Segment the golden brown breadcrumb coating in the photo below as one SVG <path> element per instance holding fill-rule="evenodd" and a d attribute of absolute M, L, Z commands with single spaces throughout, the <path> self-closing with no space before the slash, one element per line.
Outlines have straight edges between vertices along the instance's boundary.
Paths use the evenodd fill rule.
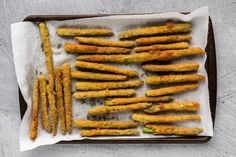
<path fill-rule="evenodd" d="M 125 136 L 138 135 L 139 133 L 139 131 L 134 129 L 121 129 L 123 130 L 115 129 L 93 129 L 91 130 L 82 130 L 81 129 L 80 134 L 82 137 L 87 136 L 87 137 L 92 136 L 112 136 L 110 135 L 115 136 Z"/>
<path fill-rule="evenodd" d="M 37 135 L 38 124 L 38 120 L 39 104 L 39 81 L 37 77 L 34 81 L 33 97 L 32 104 L 32 109 L 31 118 L 29 135 L 30 139 L 34 141 L 36 139 Z"/>
<path fill-rule="evenodd" d="M 166 23 L 166 25 L 158 26 L 147 27 L 139 28 L 131 30 L 130 30 L 120 33 L 118 37 L 121 39 L 125 39 L 130 38 L 141 36 L 147 36 L 161 34 L 167 34 L 185 32 L 190 32 L 191 30 L 191 24 L 189 23 L 176 23 L 178 24 L 170 23 Z"/>
<path fill-rule="evenodd" d="M 142 66 L 143 69 L 147 71 L 156 72 L 183 72 L 194 71 L 198 70 L 199 66 L 200 65 L 196 62 L 183 62 L 185 63 L 171 64 L 163 65 L 159 65 L 147 64 Z"/>
<path fill-rule="evenodd" d="M 107 90 L 91 91 L 87 91 L 75 92 L 73 95 L 74 98 L 76 99 L 80 99 L 95 98 L 106 97 L 123 96 L 131 96 L 135 94 L 135 90 L 133 89 L 118 89 L 114 90 Z"/>
<path fill-rule="evenodd" d="M 166 87 L 156 89 L 148 90 L 145 92 L 146 96 L 152 96 L 150 97 L 155 96 L 167 95 L 169 94 L 180 93 L 195 89 L 199 87 L 199 84 L 188 84 L 184 85 L 181 85 Z"/>
<path fill-rule="evenodd" d="M 94 38 L 88 37 L 90 38 L 86 37 L 75 37 L 74 39 L 80 43 L 84 44 L 93 45 L 103 46 L 116 47 L 125 47 L 130 48 L 128 47 L 133 47 L 137 44 L 133 41 L 115 41 L 104 39 Z"/>
<path fill-rule="evenodd" d="M 66 118 L 66 129 L 69 134 L 71 134 L 72 130 L 72 112 L 71 95 L 71 71 L 69 63 L 65 63 L 61 66 L 62 74 L 62 79 L 64 95 L 65 112 Z"/>

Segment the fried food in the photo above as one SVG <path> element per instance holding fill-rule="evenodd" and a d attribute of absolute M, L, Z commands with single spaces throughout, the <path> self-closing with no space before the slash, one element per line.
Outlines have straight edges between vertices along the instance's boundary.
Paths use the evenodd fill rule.
<path fill-rule="evenodd" d="M 69 63 L 64 63 L 61 67 L 63 88 L 64 94 L 65 113 L 66 117 L 66 130 L 70 135 L 72 131 L 72 112 L 71 95 L 71 71 Z"/>
<path fill-rule="evenodd" d="M 145 128 L 143 128 L 143 132 L 150 133 L 157 135 L 180 135 L 189 136 L 196 135 L 200 134 L 203 130 L 202 128 L 194 127 L 190 128 L 178 127 L 170 125 L 154 125 L 149 124 L 145 125 Z"/>
<path fill-rule="evenodd" d="M 77 90 L 96 90 L 113 89 L 126 88 L 133 87 L 137 87 L 143 85 L 143 81 L 141 80 L 131 80 L 131 81 L 115 82 L 77 82 L 75 86 Z"/>
<path fill-rule="evenodd" d="M 158 102 L 169 101 L 173 99 L 171 96 L 154 97 L 152 97 L 138 96 L 140 97 L 126 98 L 115 98 L 106 100 L 104 103 L 106 106 L 123 105 L 136 103 L 153 102 Z"/>
<path fill-rule="evenodd" d="M 131 110 L 143 109 L 151 106 L 151 103 L 139 103 L 135 104 L 131 104 L 122 106 L 105 106 L 93 108 L 89 110 L 88 111 L 88 115 L 90 116 L 102 114 L 112 113 L 116 112 L 120 112 L 124 111 Z"/>
<path fill-rule="evenodd" d="M 155 51 L 158 50 L 168 50 L 181 49 L 185 49 L 189 47 L 189 44 L 186 42 L 180 42 L 178 43 L 162 44 L 158 44 L 147 46 L 142 46 L 134 48 L 134 52 L 138 53 L 141 52 Z"/>
<path fill-rule="evenodd" d="M 146 84 L 166 84 L 173 83 L 190 82 L 201 81 L 205 79 L 206 78 L 202 75 L 189 74 L 185 75 L 170 75 L 154 76 L 149 76 L 145 77 L 145 80 Z"/>
<path fill-rule="evenodd" d="M 132 117 L 133 120 L 136 121 L 137 121 L 143 124 L 152 123 L 169 123 L 174 122 L 191 121 L 195 121 L 200 122 L 201 120 L 200 116 L 195 114 L 183 115 L 155 115 L 139 114 L 133 114 Z"/>
<path fill-rule="evenodd" d="M 148 45 L 160 43 L 166 43 L 181 42 L 185 41 L 187 42 L 191 40 L 193 38 L 189 35 L 170 35 L 168 36 L 163 36 L 149 37 L 145 37 L 137 39 L 134 41 L 138 44 L 137 45 L 141 46 L 142 45 Z"/>
<path fill-rule="evenodd" d="M 77 61 L 75 63 L 75 67 L 86 69 L 90 69 L 102 71 L 115 73 L 122 74 L 129 76 L 138 76 L 138 72 L 134 70 L 129 70 L 123 69 L 108 65 L 104 64 L 93 63 L 89 62 Z"/>
<path fill-rule="evenodd" d="M 138 123 L 131 121 L 96 121 L 88 120 L 76 119 L 75 121 L 74 119 L 74 124 L 73 126 L 77 128 L 103 128 L 110 129 L 108 128 L 116 129 L 120 129 L 133 128 L 138 126 Z"/>
<path fill-rule="evenodd" d="M 103 47 L 88 45 L 83 45 L 71 43 L 65 43 L 64 46 L 64 50 L 69 53 L 80 53 L 85 54 L 83 53 L 100 54 L 117 54 L 130 53 L 131 51 L 132 50 L 127 48 L 111 47 Z"/>
<path fill-rule="evenodd" d="M 174 64 L 162 65 L 157 65 L 147 64 L 142 66 L 143 69 L 147 71 L 156 72 L 183 72 L 194 71 L 198 70 L 199 66 L 200 65 L 196 62 L 185 62 L 183 63 Z"/>
<path fill-rule="evenodd" d="M 124 75 L 108 74 L 96 73 L 88 72 L 76 71 L 72 71 L 71 73 L 71 77 L 74 78 L 80 79 L 93 80 L 112 80 L 117 81 L 126 80 L 129 78 L 125 75 Z"/>
<path fill-rule="evenodd" d="M 197 102 L 174 102 L 170 103 L 161 103 L 154 105 L 153 105 L 150 107 L 144 110 L 144 112 L 149 113 L 154 113 L 164 111 L 198 111 L 200 108 L 200 104 Z"/>
<path fill-rule="evenodd" d="M 34 141 L 36 139 L 37 135 L 38 124 L 38 120 L 39 104 L 39 81 L 37 77 L 34 81 L 33 97 L 32 110 L 31 118 L 29 135 L 30 139 Z"/>
<path fill-rule="evenodd" d="M 140 53 L 128 55 L 84 55 L 77 57 L 77 60 L 85 61 L 98 62 L 109 62 L 128 63 L 143 62 L 156 60 L 161 61 L 167 61 L 169 60 L 187 56 L 198 55 L 203 55 L 206 53 L 200 48 L 190 48 L 188 49 L 175 50 L 157 51 L 153 51 Z"/>
<path fill-rule="evenodd" d="M 112 30 L 108 29 L 91 29 L 75 28 L 57 28 L 56 32 L 57 34 L 57 35 L 65 37 L 83 36 L 112 36 L 114 33 L 113 34 Z"/>
<path fill-rule="evenodd" d="M 135 94 L 135 90 L 133 89 L 119 89 L 115 90 L 108 90 L 92 91 L 87 91 L 79 92 L 75 92 L 73 95 L 75 99 L 81 99 L 94 98 L 105 97 L 122 96 L 131 96 Z"/>
<path fill-rule="evenodd" d="M 185 49 L 175 50 L 167 50 L 159 52 L 159 53 L 163 54 L 167 54 L 167 57 L 164 57 L 164 60 L 168 60 L 181 57 L 195 55 L 203 55 L 206 53 L 199 47 L 194 47 L 192 48 Z M 154 53 L 156 52 L 154 51 L 150 51 Z"/>
<path fill-rule="evenodd" d="M 172 94 L 176 93 L 180 93 L 195 89 L 199 87 L 199 84 L 189 84 L 185 85 L 182 85 L 167 87 L 156 89 L 151 90 L 147 90 L 145 94 L 147 95 L 145 96 L 158 96 Z"/>
<path fill-rule="evenodd" d="M 61 69 L 60 67 L 56 67 L 54 71 L 55 79 L 55 84 L 57 105 L 59 120 L 61 133 L 64 135 L 66 134 L 66 130 L 65 115 L 65 110 L 63 100 L 63 92 L 61 73 Z"/>
<path fill-rule="evenodd" d="M 164 34 L 179 33 L 190 32 L 191 30 L 191 24 L 189 23 L 176 23 L 178 24 L 170 23 L 166 23 L 166 25 L 159 26 L 147 27 L 140 28 L 136 29 L 130 30 L 120 33 L 118 37 L 121 39 L 125 39 L 130 38 L 141 36 L 147 36 L 160 34 Z"/>
<path fill-rule="evenodd" d="M 133 47 L 137 44 L 133 41 L 114 41 L 105 39 L 93 38 L 89 37 L 91 38 L 83 37 L 75 37 L 74 39 L 80 43 L 84 44 L 93 45 L 102 46 L 117 47 L 125 47 L 130 48 L 128 47 Z"/>
<path fill-rule="evenodd" d="M 139 133 L 139 131 L 135 129 L 121 129 L 123 130 L 115 129 L 94 129 L 90 130 L 82 130 L 81 129 L 80 134 L 82 137 L 87 136 L 87 137 L 92 136 L 123 136 L 138 135 Z"/>
<path fill-rule="evenodd" d="M 58 112 L 57 111 L 55 98 L 53 93 L 52 93 L 49 85 L 47 85 L 47 91 L 48 101 L 50 109 L 50 113 L 51 127 L 53 136 L 55 136 L 57 132 L 58 115 Z"/>
<path fill-rule="evenodd" d="M 52 56 L 52 52 L 49 38 L 49 35 L 46 24 L 45 22 L 41 22 L 39 25 L 40 34 L 43 47 L 43 50 L 45 55 L 47 71 L 48 71 L 48 77 L 50 89 L 53 94 L 54 92 L 54 76 Z"/>
<path fill-rule="evenodd" d="M 48 112 L 47 107 L 48 109 L 47 95 L 46 97 L 47 92 L 47 88 L 46 85 L 47 85 L 46 81 L 46 77 L 44 75 L 41 75 L 38 77 L 39 81 L 39 89 L 40 93 L 41 105 L 41 122 L 42 128 L 48 132 L 49 133 L 51 133 L 51 127 L 49 121 Z"/>

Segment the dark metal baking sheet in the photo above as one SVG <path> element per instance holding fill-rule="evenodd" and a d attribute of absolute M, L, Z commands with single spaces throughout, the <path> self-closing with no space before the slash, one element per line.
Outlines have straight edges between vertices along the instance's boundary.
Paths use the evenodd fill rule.
<path fill-rule="evenodd" d="M 217 89 L 217 80 L 216 59 L 215 44 L 214 37 L 214 33 L 211 19 L 209 16 L 208 35 L 208 42 L 205 50 L 207 54 L 207 58 L 205 66 L 208 74 L 208 83 L 210 104 L 211 114 L 213 122 L 213 126 L 214 126 L 215 116 L 216 105 Z M 184 143 L 189 144 L 200 143 L 204 143 L 208 142 L 211 138 L 210 136 L 190 136 L 188 137 L 167 137 L 161 138 L 143 139 L 139 139 L 119 140 L 115 139 L 109 140 L 96 140 L 86 139 L 82 140 L 64 141 L 59 142 L 59 144 L 86 144 L 90 143 L 93 144 L 97 143 L 104 144 L 116 144 L 121 143 L 125 144 L 130 143 L 148 143 L 152 144 L 171 143 Z M 115 15 L 113 14 L 103 14 L 97 15 L 93 14 L 89 14 L 87 15 L 34 15 L 28 16 L 23 20 L 26 21 L 36 22 L 40 21 L 57 20 L 65 20 L 74 19 L 87 18 L 104 16 Z M 21 120 L 27 108 L 27 105 L 24 99 L 20 90 L 19 88 L 19 98 L 20 106 Z M 133 14 L 128 14 L 131 15 Z"/>

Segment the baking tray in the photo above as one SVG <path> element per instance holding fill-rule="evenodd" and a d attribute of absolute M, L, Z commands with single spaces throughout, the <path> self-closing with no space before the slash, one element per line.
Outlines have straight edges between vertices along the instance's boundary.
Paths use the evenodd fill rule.
<path fill-rule="evenodd" d="M 205 143 L 209 141 L 212 137 L 208 136 L 191 136 L 187 137 L 172 137 L 145 139 L 132 139 L 126 140 L 122 139 L 122 140 L 118 139 L 106 140 L 82 139 L 84 140 L 62 141 L 57 143 L 62 144 L 89 144 L 87 143 L 96 144 L 96 143 L 103 144 L 118 144 L 118 143 L 122 144 L 133 143 L 133 144 L 142 143 L 159 144 L 164 143 L 173 143 L 177 144 L 184 143 L 188 144 L 201 143 Z M 208 35 L 208 40 L 207 45 L 205 50 L 207 54 L 207 58 L 205 66 L 208 74 L 208 80 L 209 96 L 210 102 L 211 116 L 213 121 L 213 125 L 214 127 L 215 115 L 216 106 L 217 88 L 217 80 L 216 61 L 216 57 L 214 37 L 214 33 L 211 19 L 209 16 Z M 86 14 L 82 15 L 34 15 L 28 16 L 22 21 L 28 21 L 35 22 L 53 20 L 66 20 L 75 19 L 88 18 L 105 16 L 116 15 L 122 15 L 120 14 Z M 19 88 L 19 96 L 20 108 L 21 120 L 27 108 L 27 105 L 24 99 L 20 90 Z M 127 15 L 135 15 L 133 14 L 124 14 Z"/>

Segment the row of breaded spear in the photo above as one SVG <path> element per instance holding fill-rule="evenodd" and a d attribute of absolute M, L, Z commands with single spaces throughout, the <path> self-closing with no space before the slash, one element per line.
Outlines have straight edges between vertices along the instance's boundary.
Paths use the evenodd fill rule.
<path fill-rule="evenodd" d="M 96 54 L 94 55 L 83 55 L 78 57 L 74 67 L 85 69 L 116 73 L 116 75 L 112 74 L 107 74 L 79 71 L 72 71 L 72 77 L 79 79 L 106 81 L 114 81 L 112 82 L 76 82 L 76 89 L 80 91 L 74 93 L 74 98 L 79 99 L 118 96 L 131 96 L 135 94 L 135 89 L 123 89 L 141 86 L 144 82 L 141 80 L 124 81 L 130 76 L 138 76 L 138 72 L 131 70 L 126 70 L 108 65 L 90 62 L 106 62 L 131 63 L 151 61 L 155 60 L 164 61 L 181 57 L 193 55 L 203 55 L 204 51 L 200 48 L 189 48 L 188 42 L 192 37 L 188 35 L 169 35 L 167 36 L 161 36 L 141 38 L 134 40 L 137 42 L 131 41 L 114 41 L 96 38 L 75 37 L 75 40 L 83 44 L 65 43 L 64 46 L 65 51 L 69 53 L 88 54 Z M 92 115 L 103 114 L 127 110 L 146 109 L 143 111 L 150 113 L 169 110 L 182 111 L 194 111 L 199 110 L 200 106 L 198 102 L 177 102 L 152 105 L 151 102 L 169 101 L 171 97 L 165 95 L 182 92 L 197 88 L 199 84 L 188 84 L 155 89 L 146 91 L 146 97 L 124 98 L 116 98 L 105 102 L 106 106 L 90 109 L 88 115 Z M 81 130 L 80 133 L 83 136 L 110 135 L 136 135 L 138 132 L 134 130 L 109 130 L 112 128 L 127 128 L 137 126 L 137 123 L 131 122 L 119 122 L 79 120 L 74 120 L 74 126 L 81 128 L 99 128 L 99 130 Z M 133 37 L 146 36 L 167 33 L 167 34 L 185 32 L 191 31 L 191 25 L 187 23 L 181 24 L 171 24 L 169 23 L 163 26 L 150 27 L 131 30 L 124 32 L 119 35 L 120 39 Z M 199 115 L 174 115 L 170 116 L 160 115 L 150 115 L 132 114 L 133 120 L 143 123 L 164 122 L 171 122 L 191 120 L 201 121 Z M 204 80 L 204 76 L 191 74 L 183 75 L 175 75 L 153 76 L 149 76 L 144 79 L 147 84 L 164 84 L 186 82 L 194 82 Z M 183 72 L 196 71 L 199 67 L 198 63 L 192 62 L 187 63 L 164 65 L 153 65 L 147 64 L 143 66 L 144 70 L 158 72 Z M 157 131 L 152 131 L 152 133 L 161 134 L 177 134 L 194 135 L 199 133 L 203 130 L 200 128 L 180 128 L 173 126 L 163 126 L 147 125 L 144 131 L 146 131 L 150 128 Z M 88 29 L 87 32 L 82 29 L 68 28 L 57 28 L 57 34 L 61 36 L 111 35 L 107 29 L 99 30 Z M 114 104 L 120 106 L 109 106 L 109 101 L 128 102 Z M 136 54 L 127 55 L 123 53 L 131 53 L 131 48 L 138 44 L 138 46 L 133 49 Z M 102 127 L 108 129 L 103 131 Z M 162 132 L 159 130 L 170 130 Z M 163 96 L 161 97 L 153 97 L 155 96 Z"/>

